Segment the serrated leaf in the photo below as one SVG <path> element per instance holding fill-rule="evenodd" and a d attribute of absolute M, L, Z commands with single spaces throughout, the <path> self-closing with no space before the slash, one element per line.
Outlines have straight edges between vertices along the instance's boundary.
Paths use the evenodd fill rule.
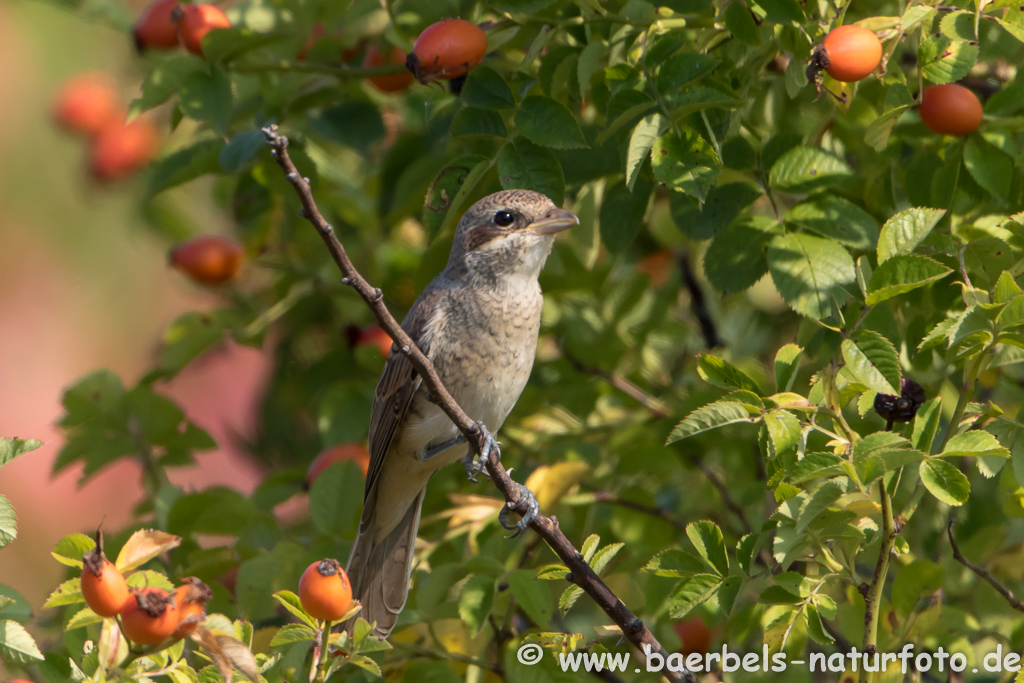
<path fill-rule="evenodd" d="M 853 170 L 845 161 L 820 148 L 805 146 L 797 146 L 787 151 L 772 165 L 769 175 L 769 184 L 777 190 L 793 193 L 808 193 L 818 190 L 836 186 L 841 184 L 853 175 Z"/>
<path fill-rule="evenodd" d="M 910 108 L 910 104 L 904 104 L 896 107 L 887 111 L 883 114 L 872 121 L 865 131 L 864 138 L 865 143 L 874 149 L 880 151 L 884 149 L 887 145 L 892 132 L 901 117 Z"/>
<path fill-rule="evenodd" d="M 685 578 L 704 571 L 704 565 L 701 560 L 689 553 L 676 549 L 670 549 L 661 552 L 653 557 L 642 569 L 645 572 L 664 577 Z"/>
<path fill-rule="evenodd" d="M 697 606 L 706 601 L 716 593 L 722 581 L 722 576 L 710 574 L 697 574 L 682 581 L 671 593 L 665 603 L 665 608 L 672 619 L 681 619 Z"/>
<path fill-rule="evenodd" d="M 463 586 L 459 596 L 458 611 L 459 616 L 466 625 L 471 635 L 477 634 L 486 621 L 486 617 L 490 612 L 493 601 L 495 582 L 494 577 L 485 575 L 477 575 L 470 578 Z"/>
<path fill-rule="evenodd" d="M 764 195 L 763 190 L 758 186 L 744 182 L 736 182 L 711 187 L 703 204 L 681 193 L 673 193 L 670 197 L 670 207 L 673 221 L 680 230 L 691 239 L 702 240 L 714 237 L 720 232 L 729 227 L 745 208 Z"/>
<path fill-rule="evenodd" d="M 520 606 L 534 623 L 543 628 L 550 622 L 552 614 L 549 584 L 536 579 L 532 570 L 518 570 L 508 573 L 507 580 L 512 594 Z"/>
<path fill-rule="evenodd" d="M 0 467 L 19 456 L 32 451 L 42 446 L 43 442 L 33 439 L 5 438 L 0 438 Z"/>
<path fill-rule="evenodd" d="M 182 82 L 179 94 L 179 105 L 184 113 L 194 120 L 208 123 L 212 129 L 222 135 L 225 133 L 230 120 L 232 104 L 232 94 L 230 78 L 222 69 L 214 67 L 208 72 L 195 72 L 186 77 Z"/>
<path fill-rule="evenodd" d="M 607 187 L 600 209 L 599 216 L 601 240 L 611 253 L 622 253 L 633 243 L 640 231 L 649 205 L 653 186 L 641 175 L 637 180 L 632 193 L 622 180 Z"/>
<path fill-rule="evenodd" d="M 286 624 L 277 631 L 270 642 L 271 647 L 286 645 L 298 642 L 316 641 L 316 631 L 312 628 L 308 626 L 300 624 Z"/>
<path fill-rule="evenodd" d="M 965 41 L 974 41 L 979 38 L 975 33 L 975 17 L 974 13 L 963 10 L 952 11 L 945 13 L 940 22 L 939 29 L 942 34 L 954 40 Z"/>
<path fill-rule="evenodd" d="M 692 196 L 702 203 L 706 200 L 709 190 L 716 182 L 721 165 L 713 149 L 701 136 L 691 129 L 683 128 L 681 137 L 674 132 L 663 135 L 657 139 L 651 151 L 652 166 L 655 178 L 660 185 Z"/>
<path fill-rule="evenodd" d="M 469 71 L 461 93 L 461 98 L 468 106 L 490 110 L 504 110 L 514 108 L 516 103 L 512 92 L 505 80 L 493 69 L 485 65 L 480 65 Z"/>
<path fill-rule="evenodd" d="M 950 274 L 952 270 L 942 264 L 927 257 L 915 255 L 899 255 L 886 260 L 872 273 L 868 288 L 867 305 L 873 305 L 941 279 Z"/>
<path fill-rule="evenodd" d="M 970 484 L 965 475 L 953 465 L 943 460 L 931 458 L 922 461 L 919 467 L 919 474 L 924 485 L 938 500 L 952 506 L 962 505 L 968 500 L 970 493 Z"/>
<path fill-rule="evenodd" d="M 259 152 L 266 143 L 266 137 L 262 130 L 250 130 L 235 135 L 230 140 L 221 150 L 218 156 L 218 161 L 222 170 L 228 173 L 234 173 L 238 171 Z"/>
<path fill-rule="evenodd" d="M 65 626 L 65 630 L 70 630 L 83 627 L 97 623 L 102 623 L 104 618 L 97 614 L 87 607 L 83 607 L 70 618 Z"/>
<path fill-rule="evenodd" d="M 787 474 L 792 484 L 801 484 L 815 479 L 834 476 L 844 472 L 843 459 L 833 453 L 818 452 L 814 453 L 808 453 L 789 467 Z"/>
<path fill-rule="evenodd" d="M 879 232 L 879 226 L 872 216 L 855 204 L 834 194 L 828 193 L 814 196 L 792 207 L 785 215 L 785 221 L 812 230 L 820 235 L 834 239 L 854 249 L 861 250 L 876 249 Z"/>
<path fill-rule="evenodd" d="M 776 288 L 789 305 L 799 313 L 819 321 L 831 315 L 834 307 L 840 307 L 848 300 L 855 285 L 856 273 L 853 260 L 845 249 L 834 241 L 803 234 L 788 234 L 775 237 L 770 243 L 767 257 L 769 269 Z"/>
<path fill-rule="evenodd" d="M 83 602 L 84 598 L 81 592 L 80 578 L 74 577 L 63 582 L 55 589 L 52 591 L 43 605 L 44 609 Z"/>
<path fill-rule="evenodd" d="M 317 621 L 305 611 L 297 595 L 291 591 L 285 590 L 274 592 L 273 596 L 285 609 L 304 622 L 304 623 L 315 630 L 318 626 Z"/>
<path fill-rule="evenodd" d="M 1001 202 L 1005 202 L 1009 196 L 1014 175 L 1014 160 L 1000 149 L 988 143 L 982 138 L 978 136 L 970 136 L 965 144 L 963 154 L 964 164 L 973 179 L 981 186 Z"/>
<path fill-rule="evenodd" d="M 763 416 L 763 421 L 769 437 L 769 457 L 774 458 L 794 450 L 800 441 L 801 427 L 799 420 L 791 413 L 785 410 L 776 409 L 768 412 Z"/>
<path fill-rule="evenodd" d="M 59 541 L 51 552 L 51 556 L 59 562 L 64 565 L 81 569 L 83 565 L 82 558 L 86 552 L 92 550 L 95 546 L 95 540 L 81 533 L 67 535 Z"/>
<path fill-rule="evenodd" d="M 740 404 L 720 401 L 694 410 L 675 427 L 669 436 L 666 445 L 707 431 L 732 424 L 755 422 L 749 416 L 746 409 Z"/>
<path fill-rule="evenodd" d="M 716 235 L 704 256 L 704 271 L 713 286 L 722 294 L 730 294 L 744 290 L 753 285 L 768 272 L 767 252 L 769 244 L 779 231 L 778 224 L 766 218 L 757 216 L 745 221 L 731 224 Z"/>
<path fill-rule="evenodd" d="M 957 81 L 965 77 L 977 61 L 979 51 L 979 47 L 966 41 L 956 40 L 941 36 L 930 36 L 923 40 L 918 50 L 918 66 L 924 78 L 933 83 L 944 84 Z"/>
<path fill-rule="evenodd" d="M 500 114 L 493 111 L 467 107 L 463 107 L 456 115 L 451 123 L 449 133 L 452 137 L 479 136 L 504 138 L 508 135 L 508 131 Z"/>
<path fill-rule="evenodd" d="M 150 174 L 148 193 L 153 195 L 189 181 L 208 173 L 219 173 L 221 169 L 219 161 L 219 154 L 224 145 L 223 140 L 207 139 L 177 151 L 152 163 L 149 170 Z"/>
<path fill-rule="evenodd" d="M 706 381 L 713 385 L 729 389 L 741 389 L 749 391 L 756 395 L 763 396 L 763 392 L 753 379 L 724 359 L 705 353 L 696 356 L 698 374 Z"/>
<path fill-rule="evenodd" d="M 786 344 L 777 351 L 774 361 L 775 383 L 776 391 L 786 392 L 792 389 L 803 353 L 803 348 L 795 344 Z"/>
<path fill-rule="evenodd" d="M 719 64 L 718 60 L 708 54 L 683 52 L 670 57 L 661 65 L 657 78 L 657 89 L 659 93 L 667 93 L 671 90 L 688 84 L 710 73 Z"/>
<path fill-rule="evenodd" d="M 707 520 L 700 520 L 687 525 L 686 534 L 708 566 L 724 577 L 728 575 L 729 563 L 721 529 L 714 522 Z"/>
<path fill-rule="evenodd" d="M 659 113 L 653 113 L 645 117 L 637 124 L 632 133 L 627 149 L 626 170 L 626 185 L 632 191 L 637 178 L 656 140 L 664 131 L 668 124 L 665 118 Z"/>
<path fill-rule="evenodd" d="M 550 150 L 534 144 L 525 138 L 518 137 L 512 142 L 506 143 L 499 151 L 497 159 L 499 178 L 503 189 L 529 189 L 545 195 L 557 205 L 561 205 L 564 201 L 565 181 L 562 167 L 557 158 Z"/>
<path fill-rule="evenodd" d="M 17 518 L 13 506 L 5 495 L 0 494 L 0 548 L 4 547 L 17 537 Z"/>
<path fill-rule="evenodd" d="M 559 149 L 585 148 L 589 147 L 576 119 L 565 105 L 549 97 L 538 95 L 532 95 L 524 98 L 514 117 L 516 128 L 520 133 L 538 145 Z"/>
<path fill-rule="evenodd" d="M 202 59 L 194 55 L 175 55 L 162 61 L 153 67 L 141 85 L 142 95 L 130 103 L 129 116 L 134 116 L 162 104 L 178 93 L 184 80 L 194 73 L 200 72 L 206 68 L 205 64 Z"/>
<path fill-rule="evenodd" d="M 725 12 L 725 24 L 730 33 L 742 42 L 751 46 L 757 46 L 761 44 L 758 26 L 750 11 L 742 0 L 731 0 Z"/>
<path fill-rule="evenodd" d="M 951 437 L 940 456 L 945 457 L 960 456 L 973 457 L 994 456 L 1004 458 L 1010 458 L 1010 451 L 1000 443 L 993 434 L 982 430 L 971 430 Z"/>
<path fill-rule="evenodd" d="M 43 660 L 43 656 L 32 637 L 22 625 L 14 621 L 3 619 L 0 623 L 0 658 L 14 665 L 24 665 Z"/>
<path fill-rule="evenodd" d="M 900 212 L 891 217 L 882 227 L 879 238 L 877 252 L 879 265 L 883 263 L 894 256 L 912 253 L 917 246 L 927 237 L 938 222 L 947 212 L 943 209 L 918 208 L 914 207 Z"/>
<path fill-rule="evenodd" d="M 855 339 L 844 339 L 841 349 L 848 370 L 856 380 L 873 391 L 893 395 L 899 395 L 901 374 L 898 353 L 889 340 L 876 332 L 864 329 Z"/>
<path fill-rule="evenodd" d="M 228 61 L 247 53 L 286 39 L 290 36 L 282 32 L 258 31 L 244 27 L 231 27 L 209 31 L 203 38 L 201 43 L 203 56 L 209 63 L 215 64 Z"/>

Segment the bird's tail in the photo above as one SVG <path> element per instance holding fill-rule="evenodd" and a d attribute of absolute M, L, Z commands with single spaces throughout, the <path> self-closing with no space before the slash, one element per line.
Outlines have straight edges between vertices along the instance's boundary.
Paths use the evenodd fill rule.
<path fill-rule="evenodd" d="M 346 570 L 352 584 L 353 596 L 361 602 L 362 609 L 356 618 L 362 618 L 371 623 L 376 622 L 376 635 L 384 637 L 390 633 L 407 600 L 415 544 L 425 490 L 418 495 L 395 528 L 384 538 L 375 544 L 372 539 L 374 526 L 371 520 L 364 517 L 350 554 Z M 354 625 L 354 619 L 345 625 L 345 629 L 350 631 Z"/>

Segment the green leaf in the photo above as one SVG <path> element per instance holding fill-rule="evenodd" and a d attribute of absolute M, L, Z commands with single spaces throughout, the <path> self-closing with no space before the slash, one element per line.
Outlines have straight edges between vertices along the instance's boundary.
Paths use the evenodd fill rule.
<path fill-rule="evenodd" d="M 819 478 L 830 477 L 844 472 L 844 460 L 835 454 L 821 452 L 823 453 L 807 453 L 804 457 L 797 461 L 788 468 L 788 476 L 791 483 L 800 484 Z"/>
<path fill-rule="evenodd" d="M 898 353 L 890 341 L 878 333 L 870 330 L 862 330 L 856 338 L 844 340 L 841 347 L 843 357 L 849 371 L 856 380 L 872 391 L 893 395 L 899 395 L 901 373 Z"/>
<path fill-rule="evenodd" d="M 257 153 L 266 143 L 266 138 L 262 130 L 252 130 L 237 134 L 223 147 L 219 154 L 218 159 L 221 169 L 228 173 L 235 173 L 241 169 L 247 161 L 254 157 Z"/>
<path fill-rule="evenodd" d="M 932 35 L 923 40 L 918 50 L 918 66 L 924 78 L 933 83 L 944 84 L 957 81 L 965 77 L 977 61 L 979 50 L 978 44 L 973 45 L 966 41 L 954 40 L 942 35 L 938 36 Z"/>
<path fill-rule="evenodd" d="M 855 250 L 875 249 L 879 234 L 879 226 L 872 216 L 855 204 L 839 196 L 828 193 L 813 196 L 789 209 L 784 218 L 786 222 L 795 224 L 813 231 L 822 236 L 831 238 Z"/>
<path fill-rule="evenodd" d="M 547 149 L 534 144 L 525 138 L 519 136 L 512 142 L 507 143 L 498 151 L 497 162 L 499 177 L 503 190 L 520 188 L 533 190 L 547 196 L 557 205 L 561 205 L 564 200 L 565 181 L 562 167 L 554 153 Z"/>
<path fill-rule="evenodd" d="M 0 549 L 14 540 L 17 536 L 17 518 L 13 506 L 5 495 L 0 494 Z"/>
<path fill-rule="evenodd" d="M 586 100 L 589 94 L 593 75 L 603 72 L 604 61 L 609 47 L 601 40 L 594 35 L 591 40 L 579 55 L 577 69 L 577 78 L 579 85 L 581 99 Z"/>
<path fill-rule="evenodd" d="M 762 417 L 769 437 L 769 457 L 774 458 L 794 450 L 800 441 L 801 429 L 800 423 L 796 416 L 786 410 L 776 409 L 768 412 Z"/>
<path fill-rule="evenodd" d="M 505 80 L 493 69 L 485 65 L 480 65 L 470 70 L 460 96 L 463 102 L 469 106 L 481 109 L 500 111 L 514 108 L 516 103 L 512 92 Z"/>
<path fill-rule="evenodd" d="M 664 97 L 665 103 L 671 110 L 673 122 L 679 125 L 684 125 L 691 114 L 710 109 L 738 109 L 745 105 L 744 100 L 734 93 L 724 92 L 718 87 L 693 86 L 682 90 L 673 91 Z"/>
<path fill-rule="evenodd" d="M 0 624 L 0 658 L 14 665 L 24 665 L 43 660 L 43 656 L 32 637 L 24 627 L 15 621 L 3 620 Z"/>
<path fill-rule="evenodd" d="M 803 234 L 788 234 L 775 237 L 770 243 L 767 257 L 769 270 L 776 288 L 789 305 L 799 313 L 814 319 L 821 320 L 831 315 L 834 307 L 840 307 L 849 299 L 857 278 L 853 261 L 846 249 L 834 241 Z"/>
<path fill-rule="evenodd" d="M 708 566 L 724 577 L 728 575 L 729 564 L 722 531 L 714 522 L 706 520 L 689 523 L 686 528 L 686 534 Z"/>
<path fill-rule="evenodd" d="M 4 437 L 0 439 L 0 467 L 17 457 L 26 453 L 34 450 L 42 446 L 44 442 L 33 439 L 8 438 Z"/>
<path fill-rule="evenodd" d="M 712 284 L 721 294 L 729 294 L 745 290 L 762 278 L 768 271 L 767 253 L 769 244 L 779 231 L 779 225 L 766 217 L 756 216 L 747 220 L 729 225 L 718 233 L 705 253 L 703 266 L 705 273 Z"/>
<path fill-rule="evenodd" d="M 270 643 L 271 648 L 300 642 L 316 641 L 316 631 L 309 626 L 301 624 L 286 624 L 279 629 L 274 635 Z"/>
<path fill-rule="evenodd" d="M 538 95 L 532 95 L 523 99 L 514 117 L 515 124 L 518 131 L 533 142 L 542 146 L 561 149 L 585 148 L 589 146 L 576 119 L 565 105 L 549 97 Z"/>
<path fill-rule="evenodd" d="M 1014 160 L 1000 149 L 986 142 L 983 137 L 971 135 L 967 140 L 963 153 L 964 164 L 973 179 L 1001 202 L 1005 203 L 1009 196 L 1014 175 Z"/>
<path fill-rule="evenodd" d="M 164 103 L 180 91 L 182 83 L 192 74 L 206 71 L 205 62 L 198 56 L 190 55 L 176 55 L 163 60 L 152 68 L 141 86 L 142 95 L 130 103 L 129 116 L 134 116 Z"/>
<path fill-rule="evenodd" d="M 892 257 L 903 254 L 910 254 L 929 234 L 945 213 L 945 209 L 911 208 L 900 212 L 891 217 L 882 227 L 879 238 L 877 251 L 879 264 L 883 263 Z"/>
<path fill-rule="evenodd" d="M 58 562 L 67 566 L 81 569 L 83 565 L 82 559 L 84 555 L 95 547 L 95 540 L 81 533 L 75 533 L 64 537 L 56 544 L 51 554 Z"/>
<path fill-rule="evenodd" d="M 763 396 L 763 392 L 754 380 L 733 365 L 721 358 L 708 354 L 698 354 L 696 358 L 697 362 L 697 369 L 700 376 L 709 383 L 720 387 L 730 389 L 734 388 L 748 390 L 757 395 Z"/>
<path fill-rule="evenodd" d="M 508 134 L 504 121 L 499 113 L 492 111 L 467 107 L 463 107 L 456 115 L 452 121 L 449 132 L 452 137 L 471 136 L 487 136 L 505 138 Z"/>
<path fill-rule="evenodd" d="M 461 217 L 464 205 L 476 184 L 491 167 L 492 159 L 479 155 L 470 155 L 457 158 L 447 163 L 438 173 L 430 187 L 423 213 L 423 222 L 428 234 L 428 239 L 433 239 L 445 224 L 453 224 Z"/>
<path fill-rule="evenodd" d="M 893 608 L 899 616 L 905 619 L 911 615 L 918 601 L 922 596 L 929 595 L 942 587 L 945 573 L 941 566 L 926 560 L 916 560 L 900 568 L 893 582 L 892 589 L 892 604 Z"/>
<path fill-rule="evenodd" d="M 807 629 L 809 637 L 820 645 L 825 646 L 832 644 L 835 640 L 825 629 L 818 611 L 817 605 L 809 604 L 806 609 L 807 615 Z"/>
<path fill-rule="evenodd" d="M 223 140 L 207 139 L 177 151 L 151 164 L 148 192 L 152 195 L 182 184 L 208 173 L 220 173 L 219 156 L 224 144 Z"/>
<path fill-rule="evenodd" d="M 76 577 L 62 582 L 57 588 L 52 591 L 46 600 L 43 605 L 44 609 L 61 606 L 80 603 L 85 600 L 81 592 L 80 577 Z"/>
<path fill-rule="evenodd" d="M 872 121 L 868 126 L 864 134 L 864 142 L 874 149 L 880 151 L 884 149 L 887 145 L 892 132 L 899 120 L 911 105 L 907 104 L 903 104 L 887 111 L 883 114 Z"/>
<path fill-rule="evenodd" d="M 965 41 L 975 41 L 979 39 L 975 32 L 975 17 L 974 13 L 963 10 L 956 10 L 958 11 L 948 12 L 941 18 L 939 29 L 942 34 L 954 40 Z"/>
<path fill-rule="evenodd" d="M 669 549 L 656 554 L 641 570 L 658 576 L 676 578 L 686 578 L 704 570 L 704 566 L 701 560 L 689 553 L 676 549 Z"/>
<path fill-rule="evenodd" d="M 313 629 L 319 628 L 316 620 L 305 611 L 298 596 L 294 592 L 287 590 L 281 590 L 273 593 L 273 596 L 286 610 L 301 620 L 309 627 Z"/>
<path fill-rule="evenodd" d="M 665 603 L 665 608 L 672 619 L 680 619 L 686 616 L 693 609 L 713 596 L 717 591 L 722 582 L 722 576 L 710 574 L 697 574 L 682 581 L 671 593 Z"/>
<path fill-rule="evenodd" d="M 655 179 L 663 186 L 692 196 L 702 203 L 706 200 L 709 190 L 716 182 L 721 165 L 710 145 L 692 129 L 684 128 L 681 137 L 675 133 L 669 133 L 658 138 L 651 152 L 652 163 Z"/>
<path fill-rule="evenodd" d="M 770 22 L 795 26 L 801 26 L 806 20 L 803 10 L 797 0 L 756 0 L 755 4 L 761 7 L 766 13 L 765 19 Z"/>
<path fill-rule="evenodd" d="M 318 115 L 308 115 L 309 122 L 317 132 L 334 142 L 365 152 L 378 142 L 384 139 L 387 131 L 380 109 L 370 101 L 360 100 L 353 100 L 344 102 L 325 110 Z"/>
<path fill-rule="evenodd" d="M 781 392 L 791 391 L 798 371 L 804 348 L 794 344 L 786 344 L 778 350 L 774 362 L 775 381 L 776 391 Z"/>
<path fill-rule="evenodd" d="M 626 185 L 632 191 L 642 168 L 656 140 L 668 126 L 666 119 L 659 113 L 652 113 L 643 118 L 636 126 L 632 133 L 627 150 L 626 169 Z"/>
<path fill-rule="evenodd" d="M 940 501 L 952 506 L 962 505 L 968 500 L 970 492 L 970 485 L 968 480 L 962 472 L 954 466 L 946 461 L 934 458 L 930 458 L 920 462 L 919 471 L 922 483 Z"/>
<path fill-rule="evenodd" d="M 93 624 L 102 623 L 104 618 L 97 614 L 87 607 L 83 607 L 74 614 L 67 622 L 65 629 L 66 631 L 87 626 Z"/>
<path fill-rule="evenodd" d="M 593 570 L 600 575 L 610 562 L 624 546 L 624 543 L 611 543 L 597 551 L 589 562 Z"/>
<path fill-rule="evenodd" d="M 659 93 L 666 93 L 673 89 L 686 85 L 711 73 L 720 62 L 709 54 L 684 52 L 676 54 L 668 58 L 660 68 L 657 78 L 657 89 Z"/>
<path fill-rule="evenodd" d="M 753 16 L 742 0 L 731 0 L 725 12 L 725 22 L 727 30 L 740 41 L 751 46 L 757 46 L 761 43 L 758 27 Z"/>
<path fill-rule="evenodd" d="M 215 132 L 224 135 L 231 118 L 232 100 L 231 82 L 227 74 L 221 69 L 212 66 L 209 72 L 195 72 L 185 78 L 182 83 L 179 94 L 179 105 L 185 114 L 197 121 L 208 123 Z"/>
<path fill-rule="evenodd" d="M 543 629 L 550 622 L 552 615 L 550 590 L 547 583 L 536 579 L 533 571 L 524 569 L 511 572 L 507 575 L 507 579 L 509 587 L 518 604 L 526 613 L 533 622 Z"/>
<path fill-rule="evenodd" d="M 495 583 L 494 577 L 486 575 L 477 575 L 470 578 L 463 586 L 460 594 L 458 608 L 459 616 L 469 629 L 470 634 L 475 636 L 486 622 L 487 616 L 490 612 L 493 600 Z"/>
<path fill-rule="evenodd" d="M 731 424 L 750 423 L 757 421 L 751 419 L 746 409 L 738 403 L 720 401 L 704 406 L 693 411 L 674 428 L 666 441 L 666 445 L 704 432 Z"/>
<path fill-rule="evenodd" d="M 868 288 L 866 303 L 870 306 L 921 287 L 945 277 L 951 273 L 951 269 L 927 257 L 915 255 L 899 255 L 886 260 L 872 273 Z"/>
<path fill-rule="evenodd" d="M 347 537 L 353 535 L 358 522 L 363 496 L 364 482 L 362 473 L 357 465 L 350 461 L 343 461 L 331 465 L 318 476 L 310 488 L 309 497 L 310 515 L 316 528 L 322 533 L 334 537 Z"/>
<path fill-rule="evenodd" d="M 239 27 L 212 30 L 204 36 L 201 43 L 204 58 L 211 64 L 218 64 L 238 57 L 244 54 L 286 39 L 290 36 L 285 33 L 258 32 L 249 28 Z"/>
<path fill-rule="evenodd" d="M 230 309 L 207 311 L 189 311 L 175 319 L 165 331 L 163 337 L 163 346 L 160 352 L 160 369 L 167 377 L 176 374 L 193 360 L 214 346 L 227 340 L 233 320 L 234 311 Z"/>
<path fill-rule="evenodd" d="M 821 189 L 838 186 L 853 175 L 853 170 L 845 161 L 820 148 L 805 146 L 797 146 L 787 151 L 772 165 L 769 176 L 769 183 L 774 189 L 792 193 L 808 193 Z"/>
<path fill-rule="evenodd" d="M 622 253 L 630 246 L 640 232 L 651 196 L 652 186 L 645 178 L 639 177 L 632 192 L 627 187 L 624 181 L 618 181 L 606 189 L 599 215 L 601 240 L 612 254 Z"/>
<path fill-rule="evenodd" d="M 1019 296 L 1024 295 L 1024 291 L 1018 286 L 1010 272 L 1004 271 L 1000 275 L 997 281 L 993 296 L 993 302 L 999 304 L 1007 303 Z"/>
<path fill-rule="evenodd" d="M 704 240 L 712 237 L 724 230 L 737 218 L 744 209 L 763 195 L 761 188 L 750 183 L 738 182 L 712 186 L 703 205 L 680 193 L 673 193 L 670 197 L 670 207 L 673 220 L 678 228 L 691 239 Z"/>
<path fill-rule="evenodd" d="M 972 430 L 956 435 L 951 438 L 940 455 L 944 457 L 961 456 L 973 457 L 994 456 L 1004 458 L 1010 458 L 1010 451 L 1000 443 L 993 434 L 982 430 Z"/>

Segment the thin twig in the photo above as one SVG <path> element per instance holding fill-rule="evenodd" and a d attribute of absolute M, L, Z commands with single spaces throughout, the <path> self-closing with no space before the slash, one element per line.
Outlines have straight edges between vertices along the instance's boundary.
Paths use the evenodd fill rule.
<path fill-rule="evenodd" d="M 690 255 L 688 251 L 682 251 L 676 257 L 680 265 L 683 282 L 690 295 L 692 313 L 699 323 L 707 348 L 711 349 L 725 346 L 724 342 L 718 334 L 716 326 L 709 312 L 703 290 L 694 273 L 690 260 Z"/>
<path fill-rule="evenodd" d="M 607 491 L 593 491 L 592 494 L 596 502 L 608 503 L 643 513 L 660 519 L 681 530 L 685 530 L 686 524 L 680 520 L 670 511 L 664 508 L 651 506 L 626 499 L 614 493 Z"/>
<path fill-rule="evenodd" d="M 743 509 L 732 497 L 726 484 L 710 466 L 699 457 L 690 453 L 688 456 L 691 462 L 699 467 L 712 485 L 716 488 L 728 509 L 736 516 L 747 533 L 753 533 L 754 529 L 747 518 Z"/>
<path fill-rule="evenodd" d="M 671 413 L 660 400 L 656 399 L 634 383 L 622 376 L 585 363 L 574 356 L 564 348 L 560 346 L 560 350 L 562 354 L 574 369 L 583 374 L 591 375 L 605 380 L 615 388 L 637 401 L 655 417 L 661 419 L 669 417 Z"/>
<path fill-rule="evenodd" d="M 421 378 L 431 400 L 451 419 L 477 454 L 482 453 L 488 439 L 481 429 L 458 405 L 443 385 L 433 365 L 401 327 L 384 304 L 381 290 L 371 286 L 355 268 L 331 226 L 322 216 L 314 200 L 309 183 L 299 173 L 287 152 L 288 139 L 279 135 L 276 124 L 262 128 L 274 157 L 297 193 L 303 208 L 302 214 L 317 230 L 342 274 L 342 283 L 351 286 L 367 304 L 379 324 L 394 340 L 394 348 L 405 354 Z M 583 589 L 620 628 L 623 634 L 641 653 L 652 652 L 667 657 L 668 653 L 646 626 L 606 585 L 558 527 L 556 519 L 539 514 L 528 525 L 543 538 L 570 571 L 573 583 Z M 513 511 L 523 515 L 527 510 L 528 502 L 500 462 L 498 448 L 491 448 L 486 463 L 487 472 Z M 681 676 L 670 671 L 664 674 L 669 680 L 696 683 L 696 677 L 686 670 Z"/>
<path fill-rule="evenodd" d="M 954 560 L 956 560 L 975 574 L 989 583 L 998 592 L 1005 598 L 1013 609 L 1024 612 L 1024 602 L 1017 598 L 1011 590 L 990 574 L 987 570 L 964 557 L 959 548 L 954 537 L 953 528 L 954 520 L 950 518 L 947 529 L 948 537 L 952 548 Z"/>

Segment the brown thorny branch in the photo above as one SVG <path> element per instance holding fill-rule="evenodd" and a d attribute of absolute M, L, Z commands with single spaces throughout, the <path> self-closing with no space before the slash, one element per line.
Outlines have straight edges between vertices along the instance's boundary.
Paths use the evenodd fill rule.
<path fill-rule="evenodd" d="M 947 531 L 953 554 L 954 559 L 982 579 L 986 581 L 1001 595 L 1005 598 L 1013 609 L 1024 612 L 1024 602 L 1017 598 L 1012 591 L 993 576 L 984 568 L 972 562 L 963 556 L 955 539 L 953 531 L 954 519 L 949 519 Z"/>
<path fill-rule="evenodd" d="M 430 398 L 454 423 L 478 455 L 486 445 L 486 436 L 454 400 L 442 384 L 433 365 L 401 327 L 384 304 L 381 290 L 371 286 L 354 267 L 332 227 L 321 215 L 313 197 L 309 183 L 299 173 L 287 152 L 288 140 L 279 134 L 276 124 L 262 128 L 275 159 L 296 191 L 303 208 L 302 214 L 317 230 L 342 274 L 342 283 L 351 286 L 367 304 L 380 326 L 392 337 L 395 349 L 406 355 L 427 388 Z M 668 653 L 646 626 L 605 584 L 561 531 L 555 518 L 539 514 L 528 525 L 547 543 L 569 570 L 567 579 L 587 593 L 621 630 L 622 634 L 643 654 L 646 650 L 667 657 Z M 512 510 L 520 514 L 526 513 L 526 499 L 521 497 L 519 489 L 501 464 L 498 449 L 492 447 L 485 464 L 489 477 L 502 494 Z M 663 669 L 663 675 L 670 680 L 696 683 L 696 678 L 689 670 L 680 675 Z"/>

